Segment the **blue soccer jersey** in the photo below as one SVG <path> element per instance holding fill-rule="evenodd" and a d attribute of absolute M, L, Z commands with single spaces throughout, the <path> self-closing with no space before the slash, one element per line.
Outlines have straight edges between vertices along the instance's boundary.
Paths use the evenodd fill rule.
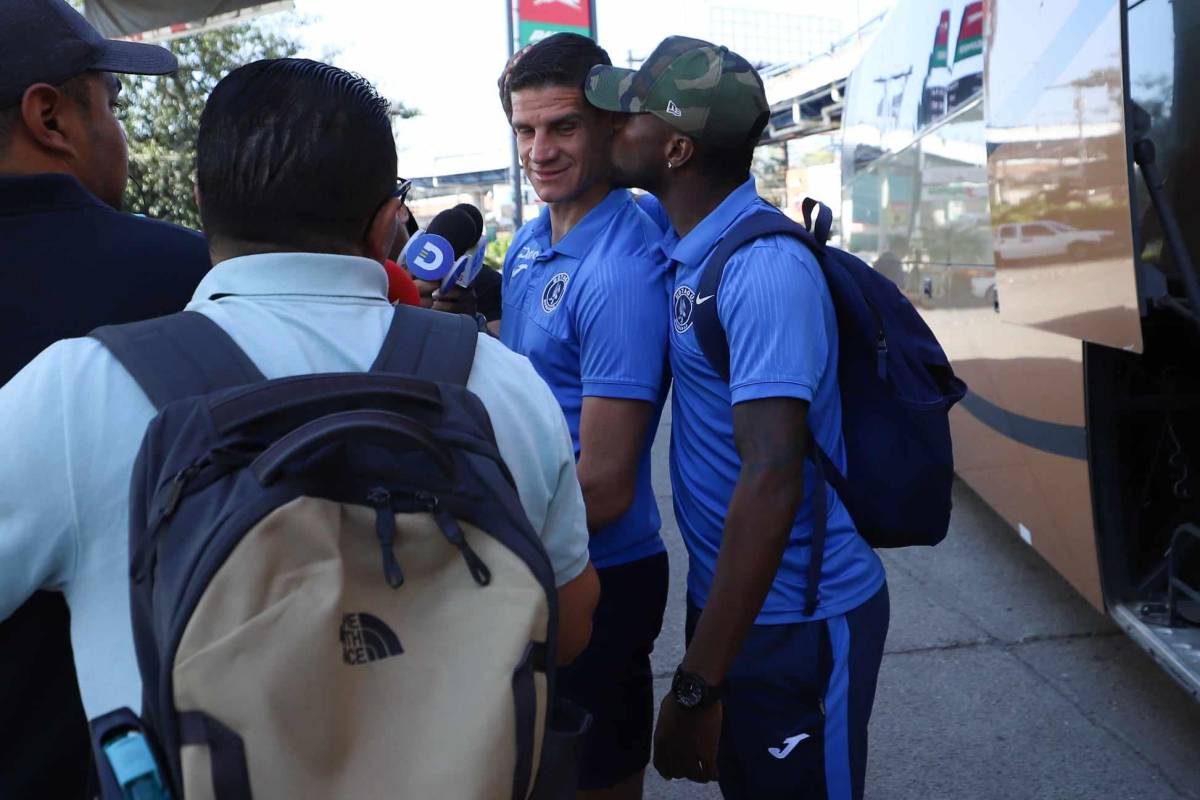
<path fill-rule="evenodd" d="M 771 207 L 759 198 L 752 179 L 737 189 L 680 241 L 667 242 L 674 270 L 671 304 L 670 361 L 674 375 L 671 462 L 675 514 L 690 555 L 688 590 L 691 601 L 702 608 L 711 587 L 726 514 L 741 467 L 733 436 L 732 405 L 776 396 L 809 401 L 808 422 L 818 443 L 844 472 L 845 454 L 837 373 L 837 325 L 830 294 L 817 260 L 803 244 L 787 236 L 768 236 L 742 246 L 729 260 L 716 298 L 697 296 L 703 264 L 723 233 L 742 217 Z M 827 490 L 828 524 L 818 609 L 813 619 L 803 614 L 813 520 L 814 470 L 806 467 L 804 496 L 780 568 L 756 623 L 771 624 L 798 622 L 841 614 L 868 600 L 885 582 L 880 559 L 857 532 L 849 514 L 831 487 Z M 731 379 L 727 384 L 708 364 L 697 341 L 693 320 L 696 305 L 714 301 L 729 342 Z"/>
<path fill-rule="evenodd" d="M 668 290 L 665 258 L 661 249 L 661 232 L 636 206 L 628 190 L 614 190 L 556 244 L 552 244 L 549 208 L 519 231 L 510 246 L 504 267 L 502 341 L 514 351 L 527 356 L 558 399 L 567 420 L 578 459 L 580 417 L 584 396 L 653 402 L 656 410 L 648 428 L 639 466 L 633 504 L 621 518 L 591 535 L 591 560 L 600 569 L 655 555 L 665 549 L 660 534 L 661 521 L 651 482 L 650 449 L 666 394 L 666 355 L 669 320 L 661 313 Z"/>
<path fill-rule="evenodd" d="M 668 215 L 661 203 L 653 194 L 644 193 L 637 196 L 635 201 L 640 209 L 645 212 L 661 231 L 665 234 L 672 230 L 672 225 Z"/>

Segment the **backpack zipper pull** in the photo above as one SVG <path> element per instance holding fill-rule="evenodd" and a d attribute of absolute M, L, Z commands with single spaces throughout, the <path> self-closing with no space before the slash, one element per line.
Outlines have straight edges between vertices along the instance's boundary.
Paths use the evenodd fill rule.
<path fill-rule="evenodd" d="M 159 522 L 163 521 L 172 515 L 177 509 L 187 484 L 210 460 L 206 457 L 186 466 L 175 475 L 171 483 L 158 518 Z"/>
<path fill-rule="evenodd" d="M 431 510 L 439 526 L 447 540 L 453 545 L 458 548 L 475 582 L 480 586 L 486 586 L 490 584 L 492 575 L 489 568 L 469 545 L 455 517 L 439 504 L 436 497 L 428 496 L 433 501 Z"/>
<path fill-rule="evenodd" d="M 376 531 L 381 547 L 383 571 L 387 583 L 394 589 L 399 588 L 404 582 L 404 576 L 400 566 L 394 555 L 393 547 L 396 534 L 395 518 L 391 505 L 391 493 L 382 488 L 373 488 L 368 493 L 368 501 L 376 510 Z"/>

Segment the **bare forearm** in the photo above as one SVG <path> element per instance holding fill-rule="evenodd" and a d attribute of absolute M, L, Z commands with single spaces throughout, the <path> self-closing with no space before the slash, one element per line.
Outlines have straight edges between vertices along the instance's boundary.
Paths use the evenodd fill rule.
<path fill-rule="evenodd" d="M 795 473 L 780 475 L 778 470 L 755 472 L 744 467 L 739 477 L 726 519 L 712 587 L 683 663 L 684 670 L 699 674 L 713 686 L 723 681 L 743 641 L 761 610 L 782 559 L 802 496 L 802 484 Z"/>

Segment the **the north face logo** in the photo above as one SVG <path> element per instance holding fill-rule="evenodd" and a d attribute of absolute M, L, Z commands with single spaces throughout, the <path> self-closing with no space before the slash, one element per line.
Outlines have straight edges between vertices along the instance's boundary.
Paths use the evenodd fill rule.
<path fill-rule="evenodd" d="M 399 655 L 404 652 L 398 637 L 383 621 L 367 613 L 351 613 L 343 616 L 339 635 L 343 650 L 343 659 L 346 664 L 359 665 L 389 657 Z"/>
<path fill-rule="evenodd" d="M 682 117 L 682 111 L 673 101 L 669 101 L 666 109 L 666 113 L 676 117 Z"/>

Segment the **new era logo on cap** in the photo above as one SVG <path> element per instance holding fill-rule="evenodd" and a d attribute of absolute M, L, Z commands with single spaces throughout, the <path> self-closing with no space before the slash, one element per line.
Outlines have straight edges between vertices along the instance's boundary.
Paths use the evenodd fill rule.
<path fill-rule="evenodd" d="M 682 110 L 677 106 L 673 100 L 669 100 L 665 112 L 676 117 L 682 117 Z"/>

